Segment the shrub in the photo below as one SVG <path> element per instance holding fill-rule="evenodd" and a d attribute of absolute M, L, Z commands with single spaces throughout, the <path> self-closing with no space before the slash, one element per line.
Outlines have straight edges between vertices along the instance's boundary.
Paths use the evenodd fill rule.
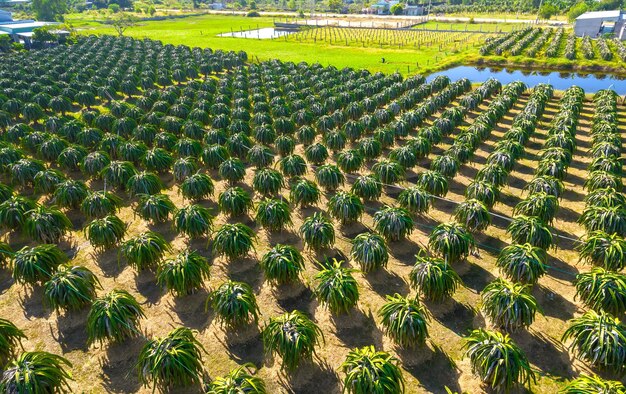
<path fill-rule="evenodd" d="M 14 254 L 12 265 L 12 275 L 14 280 L 18 283 L 28 284 L 32 285 L 49 280 L 55 272 L 58 266 L 67 261 L 67 257 L 56 245 L 50 244 L 43 244 L 32 247 L 25 246 Z"/>
<path fill-rule="evenodd" d="M 405 348 L 411 348 L 417 345 L 424 345 L 428 335 L 428 321 L 430 317 L 428 310 L 416 299 L 402 296 L 396 293 L 392 296 L 386 295 L 386 302 L 379 311 L 379 315 L 382 319 L 382 324 L 385 329 L 386 334 L 398 345 Z"/>
<path fill-rule="evenodd" d="M 139 379 L 144 386 L 154 384 L 154 390 L 190 386 L 200 383 L 203 369 L 202 364 L 202 352 L 206 352 L 202 345 L 194 336 L 191 330 L 181 326 L 171 331 L 164 337 L 150 340 L 145 344 L 138 357 L 137 368 L 139 375 Z"/>
<path fill-rule="evenodd" d="M 321 213 L 317 212 L 306 218 L 299 230 L 300 235 L 303 239 L 306 246 L 311 249 L 315 250 L 319 250 L 331 247 L 335 241 L 335 232 L 332 223 Z"/>
<path fill-rule="evenodd" d="M 100 173 L 101 177 L 112 187 L 123 188 L 127 185 L 131 177 L 133 177 L 137 172 L 135 168 L 132 163 L 124 161 L 111 161 Z"/>
<path fill-rule="evenodd" d="M 210 303 L 218 321 L 223 325 L 230 328 L 241 327 L 258 321 L 259 310 L 253 290 L 248 284 L 241 282 L 235 282 L 229 280 L 221 285 L 214 291 L 210 293 L 207 303 Z"/>
<path fill-rule="evenodd" d="M 342 364 L 340 368 L 346 375 L 344 379 L 344 390 L 354 394 L 367 393 L 381 393 L 385 392 L 394 393 L 399 393 L 404 392 L 404 380 L 401 369 L 397 364 L 397 360 L 386 352 L 377 352 L 373 346 L 367 346 L 362 348 L 351 350 Z"/>
<path fill-rule="evenodd" d="M 345 181 L 345 177 L 339 168 L 335 165 L 330 164 L 326 164 L 318 167 L 315 173 L 315 177 L 318 184 L 322 187 L 328 191 L 332 191 L 336 190 L 339 186 L 343 185 Z"/>
<path fill-rule="evenodd" d="M 321 304 L 326 306 L 331 312 L 336 314 L 349 312 L 357 304 L 359 297 L 358 285 L 352 274 L 355 270 L 341 267 L 342 261 L 334 260 L 321 270 L 314 278 L 317 282 L 314 291 L 315 296 Z"/>
<path fill-rule="evenodd" d="M 305 161 L 301 156 L 297 155 L 289 155 L 282 158 L 278 163 L 283 174 L 288 177 L 292 177 L 301 176 L 305 174 L 307 170 L 307 165 Z"/>
<path fill-rule="evenodd" d="M 476 246 L 473 236 L 469 233 L 465 227 L 457 223 L 443 223 L 435 227 L 429 237 L 429 248 L 444 258 L 447 263 L 453 263 L 466 258 Z"/>
<path fill-rule="evenodd" d="M 546 273 L 546 268 L 547 254 L 545 250 L 529 243 L 523 244 L 515 244 L 507 246 L 500 251 L 496 264 L 503 272 L 507 278 L 513 281 L 528 284 L 533 284 L 537 283 L 538 279 Z"/>
<path fill-rule="evenodd" d="M 535 375 L 524 353 L 509 337 L 498 332 L 479 329 L 471 332 L 469 336 L 465 338 L 465 357 L 469 357 L 473 372 L 487 385 L 495 391 L 508 391 L 519 385 L 530 385 L 531 382 L 535 382 Z M 506 368 L 501 367 L 505 362 Z"/>
<path fill-rule="evenodd" d="M 351 256 L 360 266 L 362 272 L 367 273 L 387 266 L 389 256 L 388 249 L 383 238 L 377 234 L 369 233 L 361 233 L 354 238 L 351 242 Z"/>
<path fill-rule="evenodd" d="M 442 301 L 452 296 L 458 287 L 462 282 L 458 275 L 444 260 L 435 258 L 418 256 L 416 258 L 416 262 L 409 275 L 411 285 L 428 300 L 437 301 Z"/>
<path fill-rule="evenodd" d="M 171 250 L 169 243 L 158 233 L 149 231 L 139 234 L 125 241 L 120 247 L 119 253 L 127 260 L 128 264 L 140 272 L 145 269 L 156 268 L 162 259 L 165 253 Z"/>
<path fill-rule="evenodd" d="M 193 204 L 179 209 L 174 217 L 174 227 L 178 233 L 182 233 L 191 238 L 197 238 L 208 235 L 213 227 L 213 217 L 208 209 L 200 205 Z"/>
<path fill-rule="evenodd" d="M 245 167 L 243 163 L 240 159 L 236 158 L 228 158 L 220 164 L 219 169 L 219 174 L 221 178 L 225 180 L 231 184 L 238 182 L 244 179 L 245 175 Z"/>
<path fill-rule="evenodd" d="M 413 231 L 414 223 L 408 211 L 402 208 L 385 206 L 385 207 L 374 214 L 374 224 L 376 231 L 388 241 L 401 241 Z"/>
<path fill-rule="evenodd" d="M 153 195 L 143 195 L 139 196 L 139 200 L 135 208 L 136 213 L 143 219 L 155 223 L 164 222 L 173 214 L 176 209 L 176 207 L 167 195 L 163 194 L 157 194 Z"/>
<path fill-rule="evenodd" d="M 519 244 L 530 243 L 531 245 L 539 247 L 543 249 L 548 249 L 553 243 L 553 237 L 550 230 L 539 218 L 520 215 L 513 218 L 506 231 L 511 235 L 513 242 Z"/>
<path fill-rule="evenodd" d="M 134 297 L 124 290 L 114 290 L 95 300 L 87 317 L 87 330 L 88 338 L 87 342 L 90 344 L 96 341 L 103 342 L 107 340 L 120 342 L 126 339 L 140 335 L 140 332 L 138 328 L 139 320 L 145 316 L 141 307 Z"/>
<path fill-rule="evenodd" d="M 68 230 L 72 228 L 72 224 L 66 215 L 62 212 L 54 208 L 47 208 L 40 206 L 27 212 L 24 225 L 24 230 L 33 240 L 44 243 L 59 243 L 62 237 L 66 234 Z"/>
<path fill-rule="evenodd" d="M 46 303 L 51 306 L 56 310 L 62 309 L 77 310 L 85 306 L 90 304 L 95 297 L 97 287 L 101 287 L 97 278 L 87 267 L 66 265 L 60 267 L 44 285 L 44 295 Z"/>
<path fill-rule="evenodd" d="M 260 265 L 264 271 L 266 279 L 277 284 L 282 284 L 297 281 L 300 273 L 304 270 L 304 259 L 301 253 L 295 247 L 288 245 L 277 244 L 261 258 Z"/>
<path fill-rule="evenodd" d="M 266 394 L 267 392 L 264 381 L 260 378 L 249 373 L 248 371 L 252 369 L 256 370 L 253 364 L 247 363 L 230 371 L 227 375 L 214 379 L 208 386 L 207 392 L 213 394 L 226 394 L 235 393 L 258 394 Z"/>
<path fill-rule="evenodd" d="M 72 368 L 72 364 L 66 359 L 60 356 L 46 352 L 40 351 L 33 352 L 25 352 L 21 354 L 7 365 L 0 381 L 0 391 L 8 393 L 39 393 L 72 392 L 67 380 L 71 380 L 71 375 L 66 369 L 66 367 Z"/>
<path fill-rule="evenodd" d="M 482 305 L 482 310 L 489 318 L 494 325 L 509 330 L 530 326 L 533 322 L 537 311 L 539 307 L 535 297 L 531 295 L 528 289 L 528 285 L 511 283 L 501 279 L 496 279 L 486 286 L 481 293 Z"/>
<path fill-rule="evenodd" d="M 218 198 L 218 204 L 221 211 L 231 216 L 237 216 L 246 214 L 253 205 L 252 200 L 248 192 L 239 187 L 231 187 L 220 194 Z"/>
<path fill-rule="evenodd" d="M 432 196 L 427 192 L 423 189 L 417 186 L 413 186 L 403 190 L 398 197 L 398 204 L 404 209 L 412 213 L 417 214 L 427 213 L 430 208 L 432 200 Z"/>
<path fill-rule="evenodd" d="M 225 255 L 231 259 L 244 257 L 252 250 L 254 250 L 254 244 L 256 237 L 254 231 L 247 226 L 241 223 L 234 224 L 225 224 L 216 231 L 213 241 L 213 250 L 219 255 Z"/>
<path fill-rule="evenodd" d="M 596 375 L 590 376 L 583 374 L 570 382 L 561 391 L 562 394 L 595 394 L 599 393 L 606 394 L 618 394 L 626 392 L 626 388 L 620 381 L 605 380 Z"/>
<path fill-rule="evenodd" d="M 270 355 L 277 354 L 282 358 L 281 369 L 294 370 L 304 361 L 311 361 L 315 352 L 315 348 L 323 338 L 323 334 L 320 328 L 316 324 L 300 311 L 295 310 L 279 316 L 271 318 L 262 331 L 262 338 L 265 352 Z M 293 339 L 298 337 L 298 341 Z"/>
<path fill-rule="evenodd" d="M 276 170 L 268 168 L 264 168 L 256 171 L 253 180 L 253 186 L 254 190 L 261 194 L 266 196 L 275 194 L 279 193 L 280 189 L 284 187 L 284 180 L 282 174 Z"/>
<path fill-rule="evenodd" d="M 471 200 L 466 200 L 457 206 L 455 210 L 455 219 L 471 232 L 478 231 L 484 231 L 491 223 L 491 216 L 486 206 L 478 200 L 470 199 Z"/>
<path fill-rule="evenodd" d="M 575 355 L 587 361 L 594 366 L 600 367 L 617 372 L 622 372 L 626 364 L 626 327 L 619 320 L 603 312 L 588 311 L 580 317 L 572 319 L 571 323 L 565 332 L 562 338 L 563 343 L 571 339 L 572 341 L 569 347 Z"/>
<path fill-rule="evenodd" d="M 379 199 L 382 193 L 383 189 L 383 185 L 376 175 L 362 175 L 357 178 L 354 182 L 351 188 L 351 192 L 357 196 L 367 201 L 375 201 Z"/>
<path fill-rule="evenodd" d="M 328 211 L 330 216 L 338 220 L 343 224 L 347 224 L 353 222 L 358 221 L 362 215 L 364 210 L 364 206 L 360 199 L 354 194 L 348 192 L 340 191 L 330 198 L 328 205 Z"/>
<path fill-rule="evenodd" d="M 208 261 L 202 256 L 195 251 L 185 250 L 174 257 L 165 261 L 158 266 L 157 279 L 157 283 L 164 287 L 176 296 L 182 296 L 190 294 L 196 290 L 203 287 L 204 280 L 208 280 L 210 276 L 210 267 Z"/>
<path fill-rule="evenodd" d="M 290 192 L 290 200 L 292 204 L 302 207 L 313 205 L 319 202 L 321 194 L 319 189 L 316 183 L 306 179 L 299 179 L 291 185 Z"/>
<path fill-rule="evenodd" d="M 0 318 L 0 364 L 5 365 L 9 358 L 14 355 L 17 347 L 22 345 L 21 340 L 27 338 L 26 334 L 10 321 L 6 319 Z"/>
<path fill-rule="evenodd" d="M 292 224 L 289 206 L 285 201 L 274 199 L 265 199 L 258 204 L 255 219 L 255 221 L 265 228 L 270 231 L 282 231 L 283 228 Z"/>
<path fill-rule="evenodd" d="M 618 316 L 626 311 L 626 275 L 611 272 L 601 268 L 594 268 L 591 272 L 583 273 L 577 275 L 575 283 L 577 297 L 587 306 L 597 311 L 604 311 L 612 314 Z"/>
<path fill-rule="evenodd" d="M 118 244 L 124 236 L 126 231 L 126 224 L 115 215 L 110 215 L 100 219 L 94 219 L 85 229 L 85 234 L 91 245 L 96 249 L 108 249 Z"/>
<path fill-rule="evenodd" d="M 490 208 L 496 203 L 499 198 L 499 188 L 490 183 L 482 181 L 472 181 L 468 186 L 466 190 L 465 195 L 466 199 L 474 199 L 479 201 L 485 205 L 486 207 Z"/>
<path fill-rule="evenodd" d="M 391 160 L 384 159 L 379 161 L 372 166 L 372 169 L 377 176 L 382 182 L 384 184 L 393 184 L 398 182 L 404 179 L 405 175 L 405 171 L 403 167 L 398 163 Z"/>
<path fill-rule="evenodd" d="M 0 204 L 0 225 L 6 229 L 11 230 L 21 229 L 26 220 L 28 212 L 36 208 L 36 203 L 30 199 L 20 196 L 13 196 Z"/>
<path fill-rule="evenodd" d="M 131 198 L 141 194 L 144 195 L 149 195 L 158 194 L 163 187 L 159 177 L 156 174 L 144 171 L 141 171 L 130 177 L 127 182 L 125 187 Z"/>
<path fill-rule="evenodd" d="M 580 259 L 605 268 L 609 270 L 620 271 L 626 266 L 626 240 L 617 234 L 610 234 L 600 231 L 594 231 L 587 234 L 584 240 L 577 248 L 579 252 Z"/>
<path fill-rule="evenodd" d="M 445 196 L 448 191 L 448 182 L 445 176 L 438 172 L 428 170 L 421 173 L 420 174 L 417 180 L 416 185 L 427 192 L 432 195 L 439 196 Z"/>
<path fill-rule="evenodd" d="M 35 176 L 33 182 L 34 188 L 36 192 L 44 194 L 49 194 L 54 193 L 57 188 L 57 185 L 67 180 L 64 174 L 57 170 L 51 169 L 47 170 L 38 172 Z"/>
<path fill-rule="evenodd" d="M 201 200 L 206 198 L 214 193 L 214 185 L 212 179 L 207 174 L 201 173 L 197 173 L 187 177 L 182 183 L 179 190 L 184 197 L 190 200 L 195 201 Z"/>
<path fill-rule="evenodd" d="M 88 219 L 101 218 L 110 215 L 115 214 L 122 204 L 122 200 L 114 194 L 106 191 L 96 191 L 98 192 L 89 193 L 83 200 L 81 204 L 81 211 Z"/>

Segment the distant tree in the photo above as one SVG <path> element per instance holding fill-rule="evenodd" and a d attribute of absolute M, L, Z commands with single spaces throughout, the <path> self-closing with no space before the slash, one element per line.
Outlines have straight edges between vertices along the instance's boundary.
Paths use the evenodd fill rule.
<path fill-rule="evenodd" d="M 296 4 L 295 0 L 289 0 L 287 7 L 288 9 L 294 11 L 292 10 L 296 10 Z"/>
<path fill-rule="evenodd" d="M 554 5 L 550 4 L 544 4 L 539 10 L 539 14 L 540 18 L 545 19 L 549 19 L 553 16 L 557 14 L 559 11 Z"/>
<path fill-rule="evenodd" d="M 151 16 L 153 16 L 156 12 L 156 10 L 154 6 L 152 5 L 150 5 L 147 10 L 147 13 Z"/>
<path fill-rule="evenodd" d="M 252 10 L 256 10 L 257 8 L 257 3 L 255 1 L 251 1 L 249 5 L 249 8 Z"/>
<path fill-rule="evenodd" d="M 589 8 L 585 2 L 579 2 L 570 8 L 567 15 L 570 22 L 572 22 L 579 16 L 583 14 L 588 11 Z"/>
<path fill-rule="evenodd" d="M 62 17 L 63 14 L 67 12 L 67 1 L 63 0 L 32 0 L 32 8 L 35 14 L 37 19 L 41 21 L 54 21 Z"/>
<path fill-rule="evenodd" d="M 120 13 L 112 19 L 109 19 L 110 22 L 119 36 L 123 36 L 124 32 L 128 29 L 132 27 L 136 26 L 136 18 L 130 14 L 124 13 Z"/>
<path fill-rule="evenodd" d="M 602 0 L 598 2 L 593 6 L 593 9 L 598 11 L 607 10 L 617 10 L 621 9 L 623 4 L 623 0 Z"/>
<path fill-rule="evenodd" d="M 120 7 L 119 4 L 111 3 L 113 4 L 109 4 L 108 9 L 110 12 L 114 13 L 118 13 L 120 11 Z"/>
<path fill-rule="evenodd" d="M 343 5 L 343 4 L 342 0 L 328 0 L 328 7 L 331 11 L 336 12 L 338 12 L 342 9 Z"/>
<path fill-rule="evenodd" d="M 394 15 L 402 15 L 404 10 L 402 4 L 398 3 L 398 4 L 393 5 L 390 10 L 391 14 Z"/>

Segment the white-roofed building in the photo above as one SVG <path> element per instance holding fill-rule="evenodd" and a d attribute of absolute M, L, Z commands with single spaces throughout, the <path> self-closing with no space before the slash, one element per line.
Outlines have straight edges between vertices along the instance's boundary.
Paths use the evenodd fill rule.
<path fill-rule="evenodd" d="M 615 33 L 618 38 L 622 39 L 626 38 L 623 35 L 624 30 L 625 14 L 619 10 L 614 10 L 612 11 L 604 11 L 588 12 L 583 14 L 576 18 L 574 28 L 575 34 L 578 36 L 589 36 L 593 38 L 606 34 Z"/>

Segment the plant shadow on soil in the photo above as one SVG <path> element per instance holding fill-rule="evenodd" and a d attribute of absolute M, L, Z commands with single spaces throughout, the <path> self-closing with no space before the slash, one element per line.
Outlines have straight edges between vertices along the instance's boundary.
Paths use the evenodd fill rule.
<path fill-rule="evenodd" d="M 117 254 L 118 250 L 117 248 L 112 248 L 110 249 L 91 253 L 90 256 L 91 260 L 96 262 L 102 271 L 105 277 L 117 277 L 123 271 L 125 267 L 119 259 Z"/>
<path fill-rule="evenodd" d="M 180 297 L 176 297 L 171 301 L 172 309 L 176 314 L 183 325 L 190 328 L 201 331 L 210 325 L 213 319 L 213 314 L 210 310 L 206 308 L 206 303 L 208 296 L 208 292 L 206 289 L 202 288 L 191 294 Z"/>
<path fill-rule="evenodd" d="M 158 303 L 162 296 L 163 296 L 163 292 L 161 288 L 157 283 L 156 274 L 151 270 L 143 270 L 135 275 L 135 281 L 137 290 L 142 296 L 146 298 L 146 302 L 149 306 Z"/>
<path fill-rule="evenodd" d="M 446 386 L 453 392 L 461 392 L 461 388 L 458 382 L 460 374 L 453 360 L 438 346 L 423 346 L 417 349 L 396 349 L 396 352 L 403 365 L 404 369 L 416 379 L 425 390 L 434 393 L 445 393 L 444 388 Z M 415 362 L 415 352 L 422 353 L 416 357 L 421 361 Z"/>
<path fill-rule="evenodd" d="M 316 362 L 310 363 L 306 363 L 305 367 L 299 368 L 292 373 L 279 376 L 279 384 L 287 393 L 313 393 L 336 394 L 341 392 L 339 377 L 337 373 L 330 364 L 323 360 L 316 360 Z"/>
<path fill-rule="evenodd" d="M 307 287 L 303 284 L 299 284 L 302 288 L 300 292 L 295 293 L 290 291 L 288 292 L 283 290 L 283 285 L 272 290 L 275 296 L 278 304 L 281 308 L 287 312 L 298 310 L 306 313 L 310 315 L 313 315 L 318 303 L 315 299 L 312 290 Z"/>
<path fill-rule="evenodd" d="M 364 275 L 370 286 L 375 292 L 383 297 L 386 295 L 396 293 L 405 296 L 409 293 L 409 287 L 405 280 L 395 272 L 382 268 Z"/>
<path fill-rule="evenodd" d="M 532 288 L 532 295 L 535 296 L 545 315 L 565 321 L 572 318 L 577 309 L 576 305 L 569 301 L 561 295 L 544 286 L 538 284 Z"/>
<path fill-rule="evenodd" d="M 228 261 L 226 269 L 229 279 L 236 281 L 247 283 L 257 293 L 259 292 L 263 284 L 264 276 L 256 258 L 252 257 L 246 257 Z"/>
<path fill-rule="evenodd" d="M 64 353 L 70 352 L 76 350 L 86 351 L 88 349 L 87 340 L 87 316 L 90 308 L 86 307 L 79 311 L 73 312 L 68 311 L 63 314 L 57 314 L 57 327 L 58 337 L 56 337 L 51 324 L 50 329 L 51 335 L 60 345 Z"/>
<path fill-rule="evenodd" d="M 10 270 L 6 269 L 0 269 L 0 294 L 2 294 L 6 291 L 11 288 L 11 286 L 15 283 L 12 277 Z"/>
<path fill-rule="evenodd" d="M 264 361 L 264 350 L 259 327 L 255 324 L 236 330 L 230 330 L 227 328 L 221 328 L 224 334 L 224 338 L 223 342 L 217 335 L 214 335 L 217 341 L 223 345 L 227 352 L 230 358 L 240 364 L 248 362 L 251 362 L 255 365 L 262 365 Z"/>
<path fill-rule="evenodd" d="M 560 342 L 544 334 L 531 329 L 530 331 L 524 330 L 517 331 L 510 334 L 515 343 L 520 346 L 528 358 L 529 362 L 537 366 L 545 374 L 555 377 L 555 380 L 563 381 L 572 377 L 574 373 L 570 359 L 567 351 Z"/>
<path fill-rule="evenodd" d="M 460 275 L 463 282 L 464 286 L 478 293 L 482 291 L 486 285 L 492 282 L 495 278 L 491 273 L 480 266 L 466 261 L 461 264 L 468 264 L 469 268 L 466 272 Z"/>
<path fill-rule="evenodd" d="M 106 355 L 99 360 L 102 372 L 100 377 L 104 388 L 107 392 L 116 393 L 124 393 L 137 392 L 141 387 L 135 365 L 136 365 L 138 355 L 146 342 L 145 338 L 139 337 L 134 338 L 130 338 L 121 343 L 113 343 L 107 344 Z"/>
<path fill-rule="evenodd" d="M 347 347 L 352 348 L 367 346 L 372 345 L 378 348 L 382 348 L 383 334 L 376 325 L 374 317 L 370 309 L 366 314 L 358 308 L 355 308 L 346 314 L 332 315 L 331 318 L 335 326 L 335 334 Z"/>
<path fill-rule="evenodd" d="M 24 315 L 29 321 L 33 318 L 48 318 L 52 312 L 43 305 L 44 295 L 44 290 L 42 286 L 34 286 L 36 287 L 24 288 L 23 295 L 19 301 L 21 307 L 24 313 Z"/>
<path fill-rule="evenodd" d="M 461 303 L 451 298 L 442 302 L 424 301 L 425 304 L 431 312 L 434 319 L 460 336 L 465 335 L 474 328 L 482 317 L 476 309 L 465 303 Z"/>

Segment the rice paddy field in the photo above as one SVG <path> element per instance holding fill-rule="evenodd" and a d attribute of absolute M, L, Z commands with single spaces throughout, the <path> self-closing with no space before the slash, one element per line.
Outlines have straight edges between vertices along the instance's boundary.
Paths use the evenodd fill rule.
<path fill-rule="evenodd" d="M 539 393 L 622 393 L 626 355 L 625 298 L 626 199 L 622 193 L 622 131 L 626 125 L 624 100 L 608 89 L 591 95 L 574 86 L 563 92 L 544 84 L 530 88 L 519 82 L 503 86 L 494 79 L 479 85 L 440 77 L 433 80 L 308 63 L 274 60 L 250 62 L 247 54 L 160 43 L 152 39 L 83 36 L 76 45 L 6 56 L 0 67 L 0 225 L 2 229 L 0 271 L 0 392 L 47 392 L 366 393 L 526 392 Z"/>

